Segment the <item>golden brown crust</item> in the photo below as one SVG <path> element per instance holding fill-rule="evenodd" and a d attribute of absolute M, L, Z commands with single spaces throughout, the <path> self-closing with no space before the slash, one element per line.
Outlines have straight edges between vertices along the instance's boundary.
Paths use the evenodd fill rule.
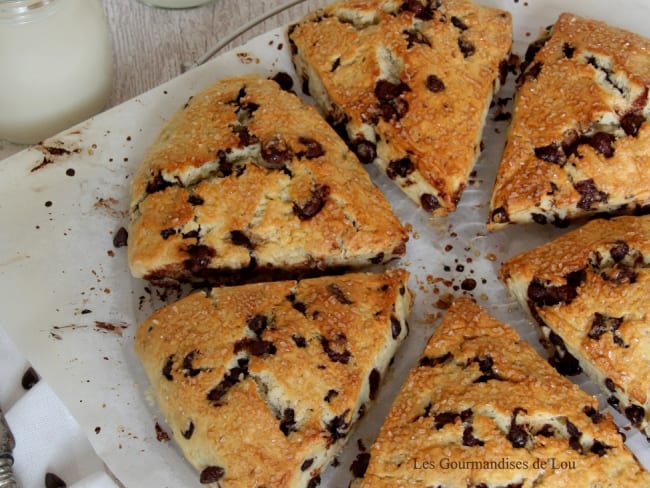
<path fill-rule="evenodd" d="M 421 486 L 444 486 L 450 488 L 520 486 L 524 488 L 569 486 L 622 488 L 648 485 L 650 477 L 626 448 L 610 416 L 598 414 L 597 401 L 555 371 L 511 328 L 499 322 L 469 298 L 461 297 L 454 302 L 440 326 L 429 340 L 419 364 L 409 374 L 388 415 L 377 440 L 372 447 L 369 466 L 360 486 L 364 488 Z"/>
<path fill-rule="evenodd" d="M 358 273 L 340 276 L 215 288 L 208 293 L 198 292 L 159 310 L 141 324 L 136 334 L 135 349 L 151 382 L 159 407 L 186 457 L 204 477 L 211 474 L 228 487 L 276 486 L 303 487 L 320 473 L 344 443 L 353 425 L 373 400 L 394 354 L 408 332 L 407 318 L 412 298 L 407 286 L 408 272 L 397 269 L 380 274 Z"/>
<path fill-rule="evenodd" d="M 650 287 L 650 216 L 635 217 L 625 216 L 607 220 L 594 220 L 546 244 L 513 257 L 500 270 L 501 279 L 525 309 L 535 318 L 552 353 L 552 361 L 562 372 L 575 373 L 582 369 L 610 396 L 610 403 L 623 413 L 648 436 L 650 436 L 650 397 L 650 370 L 648 358 L 650 347 L 647 331 L 650 326 L 647 303 Z"/>
<path fill-rule="evenodd" d="M 407 195 L 426 210 L 441 216 L 455 210 L 480 149 L 480 137 L 491 98 L 505 75 L 503 68 L 512 44 L 511 17 L 508 12 L 478 5 L 466 0 L 396 2 L 385 0 L 351 0 L 334 3 L 308 15 L 287 30 L 297 72 L 308 83 L 309 91 L 330 123 L 344 127 L 350 144 L 365 163 L 373 162 L 400 186 Z"/>
<path fill-rule="evenodd" d="M 648 103 L 648 86 L 650 82 L 650 40 L 601 22 L 565 13 L 560 15 L 551 32 L 545 34 L 530 48 L 530 55 L 543 44 L 520 78 L 511 126 L 491 198 L 489 228 L 498 229 L 509 223 L 546 222 L 562 222 L 598 212 L 620 213 L 650 204 L 650 128 L 645 121 L 650 111 Z"/>
<path fill-rule="evenodd" d="M 404 253 L 407 236 L 383 195 L 373 184 L 355 156 L 313 108 L 305 104 L 294 94 L 281 90 L 278 84 L 256 75 L 221 80 L 192 97 L 186 106 L 174 115 L 148 150 L 133 180 L 129 237 L 129 265 L 134 276 L 161 282 L 167 280 L 219 280 L 231 272 L 275 270 L 289 271 L 363 265 L 385 262 Z"/>

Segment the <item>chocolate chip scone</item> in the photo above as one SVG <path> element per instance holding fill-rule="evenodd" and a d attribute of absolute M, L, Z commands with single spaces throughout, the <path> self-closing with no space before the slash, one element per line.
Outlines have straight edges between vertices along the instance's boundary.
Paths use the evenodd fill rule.
<path fill-rule="evenodd" d="M 609 397 L 609 403 L 621 412 L 650 439 L 650 336 L 650 306 L 646 303 L 650 292 L 650 216 L 637 217 L 622 216 L 610 220 L 596 219 L 548 243 L 513 257 L 503 265 L 500 271 L 500 278 L 525 310 L 529 312 L 539 326 L 542 340 L 551 354 L 550 361 L 561 373 L 576 374 L 583 370 Z"/>
<path fill-rule="evenodd" d="M 470 298 L 460 297 L 453 303 L 442 323 L 431 337 L 417 366 L 412 369 L 393 404 L 377 439 L 370 450 L 370 461 L 360 487 L 366 488 L 419 486 L 454 488 L 479 487 L 550 487 L 618 488 L 648 486 L 650 477 L 623 443 L 623 439 L 609 414 L 599 414 L 597 400 L 559 374 L 541 358 L 531 346 L 520 338 L 515 330 L 493 318 Z"/>
<path fill-rule="evenodd" d="M 362 162 L 374 163 L 423 209 L 436 215 L 444 215 L 456 208 L 480 149 L 480 140 L 491 98 L 506 77 L 507 60 L 512 42 L 511 17 L 508 12 L 475 4 L 467 0 L 348 0 L 333 3 L 308 15 L 287 29 L 293 62 L 307 92 L 312 96 L 327 119 L 347 140 Z"/>
<path fill-rule="evenodd" d="M 632 212 L 647 207 L 650 202 L 650 128 L 646 122 L 650 109 L 648 94 L 650 82 L 650 40 L 633 33 L 593 20 L 563 12 L 552 27 L 528 48 L 518 85 L 512 121 L 491 197 L 488 227 L 496 230 L 510 223 L 551 223 L 564 226 L 568 221 L 601 212 L 615 213 Z"/>
<path fill-rule="evenodd" d="M 304 103 L 293 93 L 281 89 L 280 84 L 256 74 L 220 80 L 196 95 L 166 123 L 155 142 L 149 147 L 132 183 L 128 252 L 130 268 L 134 276 L 158 283 L 185 281 L 230 282 L 272 271 L 285 272 L 285 278 L 298 272 L 306 273 L 339 267 L 355 267 L 384 262 L 404 254 L 407 235 L 384 196 L 373 183 L 356 157 L 313 107 Z"/>
<path fill-rule="evenodd" d="M 407 287 L 408 273 L 397 268 L 380 274 L 356 273 L 339 276 L 214 288 L 208 292 L 198 292 L 157 311 L 138 327 L 134 346 L 150 380 L 160 409 L 172 430 L 174 438 L 188 460 L 200 473 L 200 482 L 222 487 L 296 487 L 315 486 L 320 473 L 345 442 L 355 422 L 362 417 L 377 394 L 391 359 L 408 332 L 407 318 L 413 297 Z"/>

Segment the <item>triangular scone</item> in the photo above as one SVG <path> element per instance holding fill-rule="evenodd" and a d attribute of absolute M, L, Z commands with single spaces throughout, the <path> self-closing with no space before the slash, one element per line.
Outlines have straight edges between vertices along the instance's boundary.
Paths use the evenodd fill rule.
<path fill-rule="evenodd" d="M 198 292 L 159 310 L 140 325 L 135 338 L 135 348 L 150 380 L 160 409 L 173 432 L 174 438 L 188 460 L 199 471 L 202 482 L 226 487 L 313 487 L 321 471 L 344 444 L 355 422 L 362 417 L 375 397 L 391 360 L 408 332 L 407 318 L 413 299 L 407 287 L 408 272 L 397 269 L 380 274 L 356 273 L 339 276 L 214 288 L 209 292 Z"/>
<path fill-rule="evenodd" d="M 413 200 L 427 211 L 441 216 L 455 210 L 480 150 L 480 141 L 488 108 L 493 95 L 504 80 L 512 41 L 511 18 L 509 12 L 479 5 L 467 0 L 348 0 L 334 3 L 310 14 L 288 29 L 294 64 L 303 81 L 303 89 L 311 94 L 330 123 L 342 133 L 363 163 L 373 162 Z"/>
<path fill-rule="evenodd" d="M 378 437 L 370 451 L 370 462 L 360 486 L 364 488 L 425 487 L 463 488 L 470 487 L 548 487 L 619 488 L 649 486 L 650 476 L 623 444 L 623 439 L 609 415 L 599 414 L 597 401 L 554 370 L 511 328 L 495 319 L 468 297 L 461 297 L 454 302 L 440 326 L 430 338 L 418 365 L 409 374 L 392 406 Z"/>
<path fill-rule="evenodd" d="M 529 312 L 540 327 L 543 341 L 551 353 L 551 362 L 563 373 L 574 374 L 584 370 L 609 396 L 609 403 L 624 414 L 650 438 L 650 303 L 650 216 L 635 217 L 623 216 L 611 220 L 597 219 L 563 235 L 553 241 L 514 257 L 504 264 L 500 272 L 501 279 L 525 310 Z"/>
<path fill-rule="evenodd" d="M 648 93 L 650 82 L 650 40 L 604 23 L 564 13 L 540 39 L 529 47 L 516 96 L 513 116 L 491 199 L 488 228 L 498 229 L 509 223 L 551 223 L 563 225 L 569 220 L 599 212 L 617 213 L 642 209 L 650 204 L 650 125 L 646 123 L 650 108 Z"/>
<path fill-rule="evenodd" d="M 149 148 L 133 180 L 128 249 L 129 263 L 133 275 L 159 283 L 189 280 L 226 283 L 231 274 L 239 280 L 251 275 L 258 277 L 268 271 L 309 272 L 338 267 L 353 267 L 385 262 L 404 253 L 407 235 L 384 196 L 371 181 L 362 165 L 313 107 L 304 103 L 293 93 L 280 89 L 280 83 L 255 75 L 220 80 L 196 95 L 166 123 L 157 139 Z"/>

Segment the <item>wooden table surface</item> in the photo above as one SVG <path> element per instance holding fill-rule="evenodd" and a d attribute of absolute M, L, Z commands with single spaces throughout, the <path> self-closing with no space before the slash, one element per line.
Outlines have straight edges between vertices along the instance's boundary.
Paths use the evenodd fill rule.
<path fill-rule="evenodd" d="M 174 10 L 149 7 L 136 0 L 102 0 L 113 37 L 115 76 L 109 107 L 130 99 L 182 73 L 183 65 L 192 63 L 223 39 L 251 20 L 289 3 L 289 0 L 216 0 L 206 5 L 194 8 Z M 325 1 L 305 0 L 257 25 L 224 47 L 223 52 L 235 47 L 256 36 L 300 17 L 316 7 L 326 5 Z"/>

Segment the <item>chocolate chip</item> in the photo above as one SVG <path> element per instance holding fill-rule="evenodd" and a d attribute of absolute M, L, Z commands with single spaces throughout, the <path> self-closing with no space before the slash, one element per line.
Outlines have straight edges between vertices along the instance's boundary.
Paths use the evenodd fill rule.
<path fill-rule="evenodd" d="M 235 354 L 240 352 L 245 351 L 254 356 L 259 357 L 269 355 L 273 355 L 277 352 L 277 348 L 272 342 L 255 338 L 247 338 L 241 339 L 235 342 L 233 350 Z"/>
<path fill-rule="evenodd" d="M 520 425 L 516 423 L 517 415 L 521 412 L 527 412 L 523 409 L 519 408 L 515 408 L 511 417 L 510 427 L 506 437 L 510 442 L 514 448 L 524 448 L 527 443 L 529 438 L 529 434 L 524 425 Z"/>
<path fill-rule="evenodd" d="M 335 417 L 327 423 L 327 430 L 330 435 L 332 443 L 333 442 L 344 437 L 349 429 L 350 425 L 345 419 L 349 412 L 349 410 L 347 410 L 340 415 Z"/>
<path fill-rule="evenodd" d="M 587 139 L 588 144 L 593 147 L 596 151 L 600 153 L 606 158 L 611 158 L 614 154 L 614 149 L 613 145 L 615 140 L 615 136 L 611 134 L 603 132 L 597 132 Z"/>
<path fill-rule="evenodd" d="M 569 435 L 569 444 L 571 448 L 575 450 L 581 454 L 584 454 L 584 449 L 580 441 L 582 434 L 575 424 L 574 424 L 568 420 L 566 422 L 567 431 Z"/>
<path fill-rule="evenodd" d="M 502 381 L 503 379 L 500 375 L 493 370 L 493 365 L 494 363 L 492 357 L 488 355 L 479 357 L 473 359 L 473 361 L 478 363 L 480 371 L 483 373 L 480 377 L 474 380 L 474 383 L 484 383 L 488 381 L 493 380 Z"/>
<path fill-rule="evenodd" d="M 160 234 L 163 240 L 166 240 L 171 236 L 176 234 L 176 230 L 173 228 L 168 228 L 160 231 Z"/>
<path fill-rule="evenodd" d="M 155 425 L 156 438 L 158 442 L 168 442 L 170 439 L 169 435 L 162 427 L 157 421 Z"/>
<path fill-rule="evenodd" d="M 355 153 L 359 160 L 363 164 L 369 164 L 373 162 L 377 156 L 376 145 L 360 136 L 350 143 L 351 150 Z"/>
<path fill-rule="evenodd" d="M 189 440 L 192 436 L 194 432 L 195 427 L 194 423 L 190 420 L 186 429 L 181 432 L 181 435 L 185 438 Z"/>
<path fill-rule="evenodd" d="M 583 408 L 583 412 L 593 421 L 591 422 L 595 424 L 599 423 L 602 418 L 602 415 L 593 407 L 594 406 L 588 405 Z"/>
<path fill-rule="evenodd" d="M 201 373 L 203 369 L 197 368 L 199 369 L 193 367 L 193 362 L 195 357 L 199 351 L 195 349 L 190 352 L 183 358 L 182 365 L 183 372 L 186 377 L 194 377 Z"/>
<path fill-rule="evenodd" d="M 401 159 L 389 162 L 387 166 L 386 173 L 389 178 L 394 179 L 398 177 L 405 178 L 415 170 L 415 166 L 410 158 L 406 157 Z"/>
<path fill-rule="evenodd" d="M 268 320 L 266 316 L 262 314 L 257 314 L 247 319 L 247 326 L 256 336 L 260 337 L 268 325 Z"/>
<path fill-rule="evenodd" d="M 621 263 L 618 263 L 612 268 L 608 270 L 601 272 L 601 276 L 604 280 L 612 283 L 618 285 L 624 284 L 635 283 L 638 276 L 638 274 L 633 267 L 628 266 Z"/>
<path fill-rule="evenodd" d="M 295 418 L 295 413 L 294 409 L 290 408 L 285 408 L 282 414 L 282 418 L 279 427 L 281 431 L 285 436 L 289 436 L 292 432 L 296 432 L 297 428 Z"/>
<path fill-rule="evenodd" d="M 471 57 L 475 53 L 476 49 L 473 43 L 461 37 L 458 40 L 458 45 L 461 52 L 465 58 Z"/>
<path fill-rule="evenodd" d="M 301 465 L 301 471 L 306 471 L 313 465 L 314 461 L 314 459 L 312 458 L 307 458 Z"/>
<path fill-rule="evenodd" d="M 146 193 L 150 194 L 162 191 L 168 187 L 172 185 L 172 184 L 164 179 L 161 173 L 157 173 L 147 184 L 146 189 Z"/>
<path fill-rule="evenodd" d="M 495 223 L 497 223 L 504 224 L 509 222 L 510 221 L 509 216 L 506 210 L 502 207 L 497 207 L 499 208 L 494 209 L 491 214 L 491 221 Z"/>
<path fill-rule="evenodd" d="M 423 209 L 428 212 L 433 212 L 441 207 L 441 205 L 437 197 L 431 194 L 425 193 L 420 196 L 420 204 Z"/>
<path fill-rule="evenodd" d="M 574 53 L 576 48 L 572 45 L 566 42 L 565 42 L 562 49 L 564 56 L 569 59 L 573 58 Z"/>
<path fill-rule="evenodd" d="M 565 162 L 565 158 L 564 151 L 555 143 L 551 143 L 550 145 L 544 146 L 534 148 L 534 153 L 536 157 L 544 161 L 560 165 L 563 165 Z"/>
<path fill-rule="evenodd" d="M 608 326 L 605 320 L 605 316 L 599 313 L 596 313 L 591 326 L 590 330 L 587 334 L 589 338 L 596 340 L 600 339 L 601 336 L 608 330 Z"/>
<path fill-rule="evenodd" d="M 277 169 L 283 167 L 286 163 L 290 162 L 293 156 L 293 152 L 287 142 L 279 136 L 274 136 L 262 144 L 261 153 L 262 159 L 268 164 L 270 168 L 275 168 Z"/>
<path fill-rule="evenodd" d="M 583 210 L 590 210 L 595 203 L 607 203 L 608 199 L 608 194 L 597 189 L 593 179 L 586 179 L 574 183 L 574 188 L 580 193 L 581 197 L 576 206 Z"/>
<path fill-rule="evenodd" d="M 613 407 L 616 411 L 620 412 L 620 402 L 618 398 L 616 396 L 612 395 L 613 396 L 608 397 L 607 402 L 609 405 Z"/>
<path fill-rule="evenodd" d="M 459 17 L 453 16 L 452 15 L 451 20 L 452 25 L 462 31 L 464 31 L 468 29 L 468 27 Z"/>
<path fill-rule="evenodd" d="M 321 479 L 320 475 L 316 475 L 311 479 L 310 480 L 306 488 L 316 488 L 319 486 Z"/>
<path fill-rule="evenodd" d="M 645 410 L 643 407 L 636 405 L 627 405 L 624 411 L 625 415 L 630 421 L 634 425 L 638 425 L 642 422 L 645 417 Z"/>
<path fill-rule="evenodd" d="M 293 308 L 302 314 L 306 316 L 307 306 L 302 302 L 298 301 L 294 301 L 292 304 L 292 308 Z"/>
<path fill-rule="evenodd" d="M 241 146 L 248 146 L 256 144 L 259 142 L 259 138 L 255 134 L 251 133 L 248 127 L 236 125 L 231 127 L 232 132 L 238 136 L 239 140 Z"/>
<path fill-rule="evenodd" d="M 382 79 L 376 83 L 374 93 L 378 100 L 378 107 L 381 115 L 384 120 L 388 121 L 401 119 L 408 111 L 409 107 L 407 101 L 400 96 L 411 89 L 402 80 L 398 83 L 393 83 L 387 80 Z"/>
<path fill-rule="evenodd" d="M 322 336 L 319 338 L 324 351 L 332 362 L 338 362 L 342 364 L 348 364 L 351 356 L 350 351 L 345 348 L 346 339 L 343 334 L 340 334 L 332 341 Z"/>
<path fill-rule="evenodd" d="M 477 438 L 473 434 L 473 426 L 469 425 L 463 429 L 462 443 L 465 446 L 471 447 L 476 446 L 483 446 L 485 442 Z"/>
<path fill-rule="evenodd" d="M 324 399 L 325 402 L 330 403 L 333 399 L 339 395 L 339 393 L 338 391 L 334 389 L 329 389 Z"/>
<path fill-rule="evenodd" d="M 611 332 L 615 344 L 624 347 L 626 346 L 620 336 L 618 336 L 617 332 L 623 322 L 623 317 L 613 317 L 596 312 L 594 316 L 590 330 L 588 333 L 588 337 L 597 341 L 606 332 Z"/>
<path fill-rule="evenodd" d="M 381 377 L 380 372 L 375 368 L 373 368 L 369 376 L 369 397 L 372 401 L 376 398 L 377 392 L 379 388 Z"/>
<path fill-rule="evenodd" d="M 407 49 L 411 49 L 415 44 L 425 45 L 430 47 L 431 43 L 427 36 L 419 30 L 413 29 L 408 29 L 403 31 L 403 34 L 407 42 Z"/>
<path fill-rule="evenodd" d="M 298 348 L 306 348 L 307 344 L 306 339 L 302 336 L 295 334 L 294 333 L 291 337 Z"/>
<path fill-rule="evenodd" d="M 611 392 L 616 392 L 616 386 L 614 382 L 611 378 L 606 378 L 604 381 L 605 387 Z"/>
<path fill-rule="evenodd" d="M 174 357 L 173 353 L 172 355 L 168 356 L 162 369 L 162 375 L 168 380 L 172 382 L 173 378 L 172 372 Z"/>
<path fill-rule="evenodd" d="M 437 76 L 433 74 L 428 75 L 425 83 L 428 90 L 434 93 L 438 93 L 445 90 L 445 85 L 443 81 Z"/>
<path fill-rule="evenodd" d="M 401 9 L 404 10 L 413 12 L 415 15 L 415 17 L 421 20 L 433 20 L 433 9 L 437 8 L 438 3 L 440 3 L 436 1 L 432 6 L 429 1 L 424 4 L 418 0 L 405 0 L 402 4 Z"/>
<path fill-rule="evenodd" d="M 523 78 L 522 83 L 528 80 L 529 79 L 537 79 L 543 67 L 543 63 L 541 62 L 536 62 L 528 69 L 526 71 Z"/>
<path fill-rule="evenodd" d="M 590 449 L 591 452 L 601 457 L 608 453 L 606 451 L 612 448 L 612 446 L 609 446 L 598 440 L 594 440 L 594 441 Z"/>
<path fill-rule="evenodd" d="M 200 484 L 206 484 L 215 483 L 222 479 L 225 474 L 225 469 L 219 466 L 208 466 L 201 471 L 200 476 Z"/>
<path fill-rule="evenodd" d="M 475 289 L 477 285 L 477 283 L 475 279 L 469 278 L 465 278 L 461 283 L 461 289 L 462 289 L 466 291 L 471 291 Z"/>
<path fill-rule="evenodd" d="M 196 274 L 208 267 L 212 258 L 216 256 L 216 252 L 212 247 L 198 244 L 188 246 L 186 251 L 189 256 L 189 258 L 184 261 L 184 265 L 187 270 L 194 274 Z"/>
<path fill-rule="evenodd" d="M 356 456 L 355 460 L 351 463 L 350 469 L 352 473 L 355 478 L 363 478 L 367 470 L 370 460 L 371 456 L 369 452 L 361 452 Z"/>
<path fill-rule="evenodd" d="M 622 117 L 620 121 L 620 125 L 626 135 L 636 137 L 641 126 L 645 122 L 645 118 L 642 113 L 638 112 L 631 112 L 626 114 Z"/>
<path fill-rule="evenodd" d="M 448 352 L 441 356 L 432 358 L 427 356 L 422 357 L 419 361 L 419 366 L 430 367 L 434 367 L 438 365 L 443 364 L 452 359 L 453 359 L 453 355 L 449 352 Z"/>
<path fill-rule="evenodd" d="M 318 214 L 326 204 L 330 191 L 330 186 L 318 184 L 312 189 L 309 199 L 305 203 L 301 204 L 294 202 L 293 205 L 293 213 L 301 220 L 308 220 Z"/>
<path fill-rule="evenodd" d="M 220 149 L 217 153 L 218 171 L 217 175 L 224 178 L 230 176 L 233 172 L 233 163 L 228 161 L 227 158 L 228 157 L 226 151 Z"/>
<path fill-rule="evenodd" d="M 203 198 L 198 195 L 190 195 L 188 199 L 188 203 L 189 203 L 193 206 L 199 206 L 204 204 L 205 203 Z"/>
<path fill-rule="evenodd" d="M 353 303 L 350 299 L 347 298 L 345 294 L 336 283 L 332 283 L 327 286 L 327 290 L 331 293 L 338 302 L 345 305 L 349 305 Z"/>
<path fill-rule="evenodd" d="M 555 434 L 555 430 L 553 426 L 549 424 L 544 424 L 540 429 L 535 432 L 535 435 L 539 435 L 545 437 L 553 437 Z"/>
<path fill-rule="evenodd" d="M 395 340 L 399 337 L 402 331 L 402 327 L 400 321 L 395 316 L 391 316 L 390 320 L 391 322 L 391 330 L 392 338 Z"/>
<path fill-rule="evenodd" d="M 457 412 L 453 412 L 447 411 L 449 412 L 443 412 L 439 413 L 434 416 L 434 426 L 436 430 L 442 429 L 445 425 L 454 423 L 456 418 L 459 418 L 460 416 Z"/>
<path fill-rule="evenodd" d="M 628 254 L 630 249 L 628 244 L 624 241 L 618 240 L 614 244 L 610 249 L 609 253 L 613 260 L 616 262 L 622 261 Z"/>
<path fill-rule="evenodd" d="M 206 396 L 213 406 L 221 406 L 221 400 L 228 391 L 244 377 L 248 376 L 248 359 L 240 359 L 238 362 L 238 366 L 233 368 L 226 373 L 220 383 L 209 391 Z"/>
<path fill-rule="evenodd" d="M 371 257 L 369 261 L 373 264 L 379 264 L 383 262 L 385 257 L 384 253 L 382 251 L 375 256 Z"/>
<path fill-rule="evenodd" d="M 293 80 L 291 76 L 287 73 L 282 71 L 276 73 L 271 79 L 279 85 L 281 89 L 287 91 L 291 91 L 293 87 Z"/>
<path fill-rule="evenodd" d="M 34 368 L 30 366 L 25 372 L 22 377 L 21 381 L 21 385 L 25 390 L 29 390 L 41 379 Z"/>
<path fill-rule="evenodd" d="M 45 476 L 45 488 L 66 488 L 67 485 L 65 481 L 61 479 L 58 475 L 57 475 L 48 471 Z"/>
<path fill-rule="evenodd" d="M 229 238 L 234 245 L 244 247 L 249 250 L 253 250 L 255 247 L 251 240 L 246 234 L 246 233 L 240 230 L 234 230 L 229 233 Z"/>
<path fill-rule="evenodd" d="M 560 303 L 565 304 L 570 304 L 577 296 L 577 288 L 583 283 L 586 278 L 586 273 L 584 269 L 580 269 L 569 273 L 565 275 L 566 285 L 546 285 L 537 278 L 533 278 L 530 283 L 527 292 L 527 296 L 537 307 L 552 306 Z"/>
<path fill-rule="evenodd" d="M 128 241 L 128 233 L 125 227 L 120 227 L 115 234 L 113 238 L 113 247 L 118 248 L 126 246 Z"/>
<path fill-rule="evenodd" d="M 321 144 L 317 141 L 311 138 L 305 137 L 299 137 L 298 142 L 306 147 L 306 150 L 298 153 L 297 155 L 300 157 L 304 157 L 308 159 L 314 159 L 323 156 L 325 152 Z"/>
<path fill-rule="evenodd" d="M 549 337 L 551 342 L 555 344 L 555 353 L 549 358 L 549 362 L 557 371 L 566 376 L 573 376 L 581 373 L 582 369 L 578 360 L 567 351 L 563 341 L 558 335 L 553 332 L 551 332 Z"/>

